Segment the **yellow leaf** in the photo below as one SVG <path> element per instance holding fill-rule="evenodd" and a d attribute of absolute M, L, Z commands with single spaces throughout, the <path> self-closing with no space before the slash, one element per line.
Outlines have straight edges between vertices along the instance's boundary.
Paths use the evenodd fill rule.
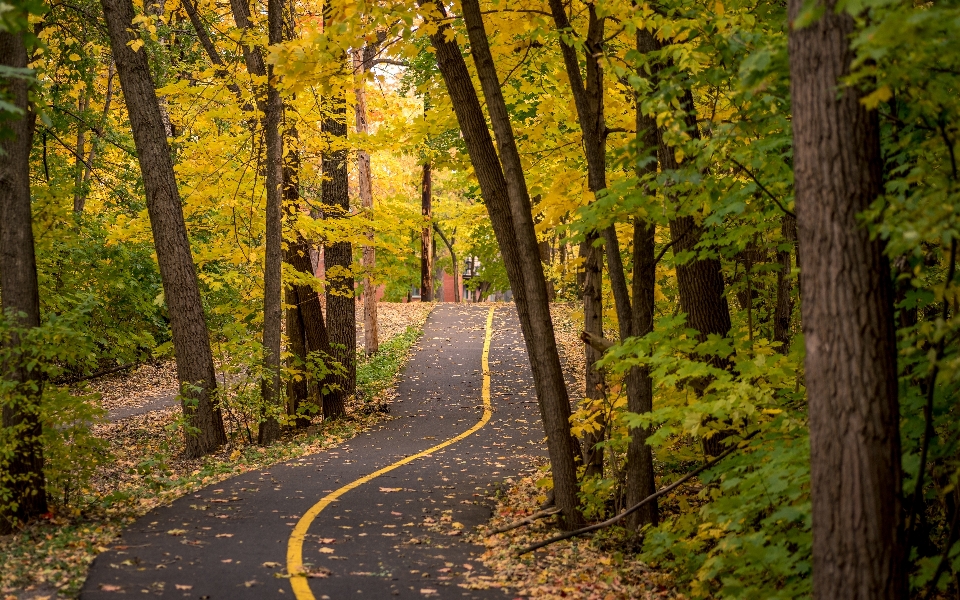
<path fill-rule="evenodd" d="M 892 96 L 892 92 L 888 85 L 884 85 L 865 97 L 861 99 L 861 103 L 870 110 L 875 109 L 882 102 L 889 100 Z"/>
<path fill-rule="evenodd" d="M 127 44 L 129 46 L 136 52 L 144 45 L 144 40 L 139 39 L 129 41 Z"/>
<path fill-rule="evenodd" d="M 74 61 L 79 61 L 81 57 L 77 54 L 75 53 L 71 53 L 69 56 L 69 60 Z"/>

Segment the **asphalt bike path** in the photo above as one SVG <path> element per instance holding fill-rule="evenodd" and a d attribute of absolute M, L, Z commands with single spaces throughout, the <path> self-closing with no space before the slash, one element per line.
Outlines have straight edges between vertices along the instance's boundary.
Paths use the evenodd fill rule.
<path fill-rule="evenodd" d="M 503 591 L 465 587 L 491 575 L 478 560 L 484 547 L 467 543 L 463 535 L 490 518 L 494 492 L 541 453 L 543 434 L 524 345 L 514 305 L 449 305 L 435 307 L 400 379 L 387 421 L 331 450 L 226 480 L 152 511 L 131 525 L 109 550 L 96 557 L 80 595 L 82 599 L 116 598 L 118 594 L 178 598 L 295 598 L 299 600 L 335 600 L 349 598 L 505 598 Z"/>

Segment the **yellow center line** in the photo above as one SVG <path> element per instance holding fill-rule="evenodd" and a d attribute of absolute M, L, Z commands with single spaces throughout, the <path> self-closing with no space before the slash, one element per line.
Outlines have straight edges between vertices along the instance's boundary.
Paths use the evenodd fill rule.
<path fill-rule="evenodd" d="M 356 480 L 328 494 L 308 510 L 299 520 L 290 535 L 287 551 L 287 571 L 290 575 L 290 581 L 296 600 L 316 600 L 309 586 L 307 572 L 304 568 L 302 552 L 305 536 L 316 517 L 327 507 L 348 492 L 386 473 L 462 440 L 473 434 L 488 423 L 492 415 L 490 393 L 489 351 L 491 342 L 494 306 L 488 312 L 482 356 L 482 370 L 483 378 L 482 387 L 483 415 L 479 422 L 464 432 L 428 449 L 400 460 Z"/>

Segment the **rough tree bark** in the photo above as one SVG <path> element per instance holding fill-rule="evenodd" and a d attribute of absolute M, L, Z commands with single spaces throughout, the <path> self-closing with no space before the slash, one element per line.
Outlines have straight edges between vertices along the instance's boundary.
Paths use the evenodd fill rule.
<path fill-rule="evenodd" d="M 32 225 L 29 167 L 34 117 L 28 102 L 28 80 L 11 76 L 0 83 L 10 102 L 23 112 L 15 116 L 8 116 L 3 125 L 6 135 L 0 138 L 0 306 L 5 316 L 12 318 L 6 324 L 18 328 L 35 328 L 40 326 L 39 294 Z M 1 399 L 3 436 L 13 442 L 10 455 L 0 460 L 1 482 L 11 496 L 0 502 L 0 534 L 10 533 L 18 524 L 47 512 L 43 467 L 40 413 L 42 380 L 36 370 L 27 368 L 20 349 L 20 336 L 14 331 L 5 343 L 11 354 L 9 362 L 0 366 L 2 378 L 13 385 L 9 395 Z M 21 69 L 27 68 L 28 57 L 22 34 L 0 31 L 0 65 Z"/>
<path fill-rule="evenodd" d="M 354 278 L 352 272 L 353 253 L 351 243 L 346 240 L 324 245 L 324 261 L 326 282 L 326 322 L 334 357 L 343 366 L 343 372 L 336 380 L 345 398 L 354 395 L 356 386 L 356 335 Z M 323 154 L 322 167 L 324 177 L 321 186 L 321 193 L 326 219 L 345 219 L 349 212 L 348 179 L 347 165 L 348 153 L 344 147 L 347 134 L 346 117 L 346 100 L 342 94 L 336 94 L 329 99 L 329 116 L 322 121 L 321 129 L 330 144 L 330 149 Z M 325 418 L 334 418 L 343 414 L 338 410 L 333 414 L 325 414 Z"/>
<path fill-rule="evenodd" d="M 198 284 L 165 129 L 145 52 L 134 51 L 127 43 L 139 38 L 130 26 L 135 14 L 131 0 L 101 0 L 109 32 L 111 47 L 131 123 L 146 194 L 147 205 L 170 321 L 184 413 L 196 434 L 186 433 L 186 455 L 193 458 L 211 452 L 226 442 L 221 410 L 214 403 L 216 384 L 214 367 Z"/>
<path fill-rule="evenodd" d="M 669 222 L 672 250 L 675 256 L 685 253 L 698 253 L 694 258 L 676 266 L 677 279 L 681 310 L 686 314 L 687 325 L 698 332 L 698 340 L 704 341 L 712 334 L 727 336 L 731 327 L 731 321 L 720 260 L 700 256 L 698 247 L 705 231 L 695 215 L 675 214 Z M 680 105 L 687 134 L 696 140 L 701 136 L 697 123 L 696 111 L 691 90 L 685 87 L 680 99 Z M 674 149 L 664 139 L 661 128 L 658 132 L 658 159 L 661 172 L 667 174 L 680 168 Z M 707 456 L 718 456 L 724 449 L 723 441 L 725 435 L 720 433 L 702 440 L 704 451 Z M 730 369 L 730 361 L 726 358 L 713 355 L 706 357 L 706 363 L 720 369 Z M 702 378 L 689 382 L 697 395 L 702 395 L 710 380 Z M 660 48 L 659 42 L 648 32 L 644 32 L 645 42 L 653 50 Z M 668 200 L 679 206 L 678 198 L 670 198 L 668 193 Z"/>
<path fill-rule="evenodd" d="M 281 400 L 281 379 L 280 375 L 281 333 L 283 316 L 281 299 L 282 227 L 283 147 L 280 127 L 283 115 L 283 106 L 271 66 L 267 67 L 267 80 L 263 122 L 266 149 L 265 172 L 266 198 L 264 276 L 264 323 L 263 336 L 264 358 L 261 392 L 265 411 L 278 406 Z M 282 0 L 268 0 L 268 43 L 277 44 L 283 41 Z M 266 412 L 258 432 L 258 443 L 268 445 L 279 439 L 280 425 L 276 417 Z"/>
<path fill-rule="evenodd" d="M 903 523 L 896 353 L 892 282 L 882 240 L 872 239 L 857 217 L 883 191 L 878 116 L 861 105 L 859 92 L 842 84 L 854 56 L 848 44 L 856 26 L 853 17 L 829 0 L 821 3 L 822 15 L 807 27 L 790 29 L 789 41 L 794 137 L 794 164 L 807 393 L 809 405 L 813 518 L 813 598 L 899 599 L 907 597 L 906 546 Z M 789 0 L 791 23 L 805 5 L 802 0 Z"/>
<path fill-rule="evenodd" d="M 538 401 L 547 438 L 557 507 L 562 511 L 561 526 L 574 529 L 583 519 L 578 507 L 575 457 L 579 450 L 569 428 L 570 404 L 561 367 L 550 314 L 545 278 L 540 260 L 529 195 L 524 178 L 522 166 L 484 28 L 478 0 L 468 0 L 462 4 L 473 55 L 496 137 L 499 156 L 494 146 L 475 90 L 459 47 L 455 40 L 445 38 L 450 25 L 443 22 L 431 39 L 480 186 L 514 294 L 538 395 Z M 437 10 L 444 15 L 442 4 L 435 3 Z"/>
<path fill-rule="evenodd" d="M 778 250 L 777 259 L 780 266 L 777 276 L 777 290 L 776 305 L 774 315 L 774 332 L 773 339 L 780 344 L 778 349 L 783 354 L 788 354 L 790 349 L 791 328 L 790 330 L 793 307 L 792 288 L 790 274 L 792 267 L 791 248 L 796 248 L 797 236 L 797 229 L 796 220 L 793 216 L 784 214 L 782 218 L 781 229 L 782 244 L 789 244 L 791 249 L 786 248 Z"/>
<path fill-rule="evenodd" d="M 421 211 L 424 222 L 421 228 L 421 288 L 420 292 L 421 302 L 432 302 L 434 289 L 433 282 L 433 264 L 434 260 L 432 230 L 429 222 L 432 217 L 432 181 L 431 164 L 427 161 L 422 167 L 421 192 Z"/>
<path fill-rule="evenodd" d="M 377 290 L 373 276 L 376 265 L 373 227 L 369 227 L 365 234 L 368 243 L 363 246 L 361 263 L 364 274 L 363 287 L 364 344 L 365 355 L 369 356 L 377 352 L 379 345 L 379 338 L 377 304 Z M 355 112 L 357 134 L 367 135 L 368 127 L 365 88 L 365 75 L 370 69 L 377 48 L 368 44 L 362 49 L 355 52 L 354 69 L 359 72 L 360 80 L 355 92 L 356 99 Z M 372 177 L 369 151 L 360 148 L 357 153 L 359 194 L 362 207 L 372 221 L 373 211 Z"/>
<path fill-rule="evenodd" d="M 653 331 L 654 320 L 656 273 L 655 250 L 655 224 L 637 217 L 634 221 L 633 236 L 632 327 L 631 335 L 641 337 Z M 656 489 L 652 450 L 646 441 L 652 431 L 643 427 L 630 430 L 631 439 L 627 452 L 625 503 L 629 508 L 654 493 Z M 636 109 L 636 134 L 640 151 L 638 158 L 637 177 L 657 173 L 658 164 L 656 158 L 658 139 L 656 120 L 644 114 L 638 98 Z M 653 411 L 653 381 L 648 367 L 634 367 L 627 374 L 627 390 L 636 389 L 636 394 L 628 394 L 628 411 L 639 414 Z M 658 503 L 654 500 L 627 517 L 627 526 L 633 528 L 647 524 L 657 524 L 659 520 Z M 647 53 L 656 49 L 650 42 L 649 32 L 637 31 L 636 44 L 638 52 Z M 621 326 L 621 337 L 624 332 Z"/>

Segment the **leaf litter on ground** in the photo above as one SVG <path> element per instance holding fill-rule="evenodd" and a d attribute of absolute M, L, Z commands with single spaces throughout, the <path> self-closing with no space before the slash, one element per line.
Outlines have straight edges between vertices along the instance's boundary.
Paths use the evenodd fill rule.
<path fill-rule="evenodd" d="M 176 405 L 92 426 L 96 435 L 107 441 L 114 462 L 96 474 L 89 487 L 78 492 L 84 500 L 66 510 L 54 511 L 12 535 L 0 536 L 0 596 L 3 600 L 72 598 L 77 596 L 89 566 L 98 553 L 108 550 L 125 527 L 156 507 L 164 505 L 198 489 L 240 474 L 332 448 L 385 418 L 384 412 L 365 410 L 368 405 L 356 399 L 348 405 L 348 418 L 285 434 L 279 442 L 267 448 L 245 444 L 241 435 L 232 435 L 231 422 L 224 420 L 231 442 L 213 454 L 197 459 L 183 459 L 183 437 L 175 425 L 181 409 Z M 99 394 L 101 406 L 108 410 L 150 408 L 156 398 L 176 394 L 177 382 L 173 360 L 143 365 L 129 372 L 114 374 L 87 384 L 87 388 Z M 375 392 L 377 402 L 386 402 L 412 343 L 416 340 L 434 304 L 424 303 L 397 304 L 379 303 L 380 338 L 387 347 L 392 338 L 406 337 L 393 351 L 403 350 L 375 372 L 367 386 Z"/>

